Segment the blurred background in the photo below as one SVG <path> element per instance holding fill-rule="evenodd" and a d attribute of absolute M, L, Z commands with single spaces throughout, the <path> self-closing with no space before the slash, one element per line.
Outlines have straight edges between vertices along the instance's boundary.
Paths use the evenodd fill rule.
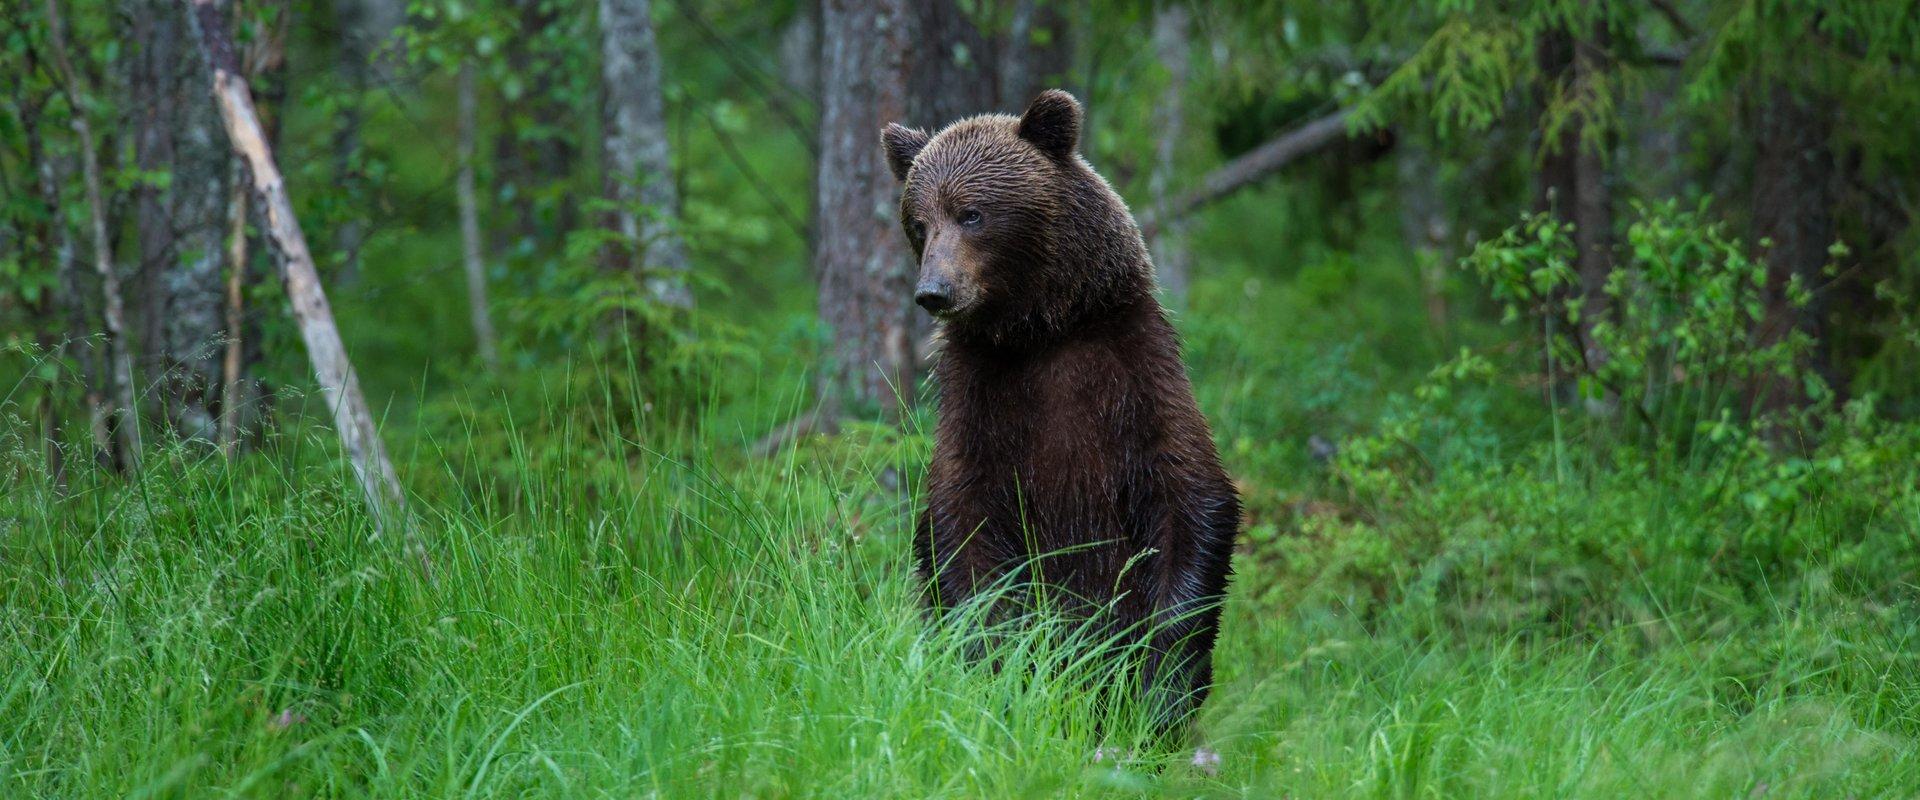
<path fill-rule="evenodd" d="M 69 764 L 70 732 L 113 706 L 92 687 L 146 687 L 152 673 L 71 672 L 44 649 L 61 640 L 106 663 L 138 646 L 66 621 L 90 606 L 131 631 L 281 585 L 286 609 L 196 633 L 171 669 L 264 681 L 244 652 L 288 655 L 252 700 L 163 701 L 120 715 L 126 731 L 157 725 L 173 758 L 203 752 L 189 725 L 251 732 L 284 708 L 325 729 L 464 747 L 465 728 L 367 723 L 352 696 L 421 696 L 418 720 L 447 710 L 408 676 L 444 657 L 402 612 L 346 611 L 333 587 L 375 562 L 416 588 L 380 596 L 433 625 L 447 602 L 534 621 L 547 590 L 619 618 L 623 603 L 683 579 L 697 608 L 750 584 L 794 588 L 793 554 L 837 553 L 852 592 L 821 627 L 859 629 L 868 590 L 909 608 L 904 551 L 934 413 L 925 377 L 939 347 L 909 291 L 913 273 L 877 131 L 894 120 L 930 130 L 976 112 L 1017 113 L 1042 88 L 1066 88 L 1088 109 L 1081 151 L 1141 220 L 1206 413 L 1249 508 L 1211 725 L 1248 786 L 1320 794 L 1365 786 L 1483 795 L 1520 773 L 1552 793 L 1789 786 L 1814 794 L 1909 792 L 1919 737 L 1920 420 L 1920 7 L 1890 0 L 1522 0 L 1262 2 L 555 0 L 5 0 L 0 57 L 0 536 L 21 675 L 0 704 L 16 738 L 3 751 L 30 788 L 134 787 L 167 771 L 138 749 Z M 663 753 L 680 727 L 780 740 L 827 768 L 780 777 L 749 751 L 718 757 L 718 775 L 816 786 L 830 774 L 894 776 L 862 786 L 912 794 L 927 789 L 822 735 L 755 726 L 717 699 L 714 720 L 653 719 Z M 517 709 L 593 661 L 584 655 L 528 683 L 481 691 L 506 660 L 448 668 L 483 708 Z M 775 643 L 810 602 L 782 587 L 757 611 L 699 611 Z M 245 84 L 265 146 L 235 153 L 210 62 Z M 295 745 L 263 739 L 192 781 L 228 787 Z M 1595 737 L 1632 741 L 1646 764 L 1553 760 Z M 405 794 L 423 787 L 313 766 L 305 784 Z M 1776 762 L 1693 757 L 1746 736 L 1779 745 Z M 1426 720 L 1428 740 L 1377 750 L 1368 743 L 1402 719 Z M 738 644 L 688 646 L 665 671 L 692 675 Z M 117 606 L 115 575 L 157 575 L 144 605 Z M 717 773 L 659 763 L 652 786 L 704 786 Z M 398 527 L 414 557 L 366 554 L 357 543 Z M 500 584 L 478 578 L 490 554 L 530 571 Z M 629 627 L 671 641 L 680 624 L 646 616 Z M 257 193 L 269 157 L 287 202 Z M 332 328 L 347 360 L 315 354 Z M 317 745 L 336 766 L 365 758 Z M 287 252 L 295 224 L 311 257 Z M 630 575 L 604 578 L 608 551 Z"/>

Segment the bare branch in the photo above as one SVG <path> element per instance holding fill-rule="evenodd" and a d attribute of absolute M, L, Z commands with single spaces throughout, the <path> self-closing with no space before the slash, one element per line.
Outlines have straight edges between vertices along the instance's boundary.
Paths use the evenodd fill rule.
<path fill-rule="evenodd" d="M 1143 235 L 1151 237 L 1165 220 L 1180 218 L 1264 178 L 1298 159 L 1344 138 L 1349 111 L 1342 110 L 1314 120 L 1271 140 L 1236 158 L 1205 176 L 1198 187 L 1172 200 L 1163 211 L 1156 210 L 1141 216 L 1139 220 Z"/>

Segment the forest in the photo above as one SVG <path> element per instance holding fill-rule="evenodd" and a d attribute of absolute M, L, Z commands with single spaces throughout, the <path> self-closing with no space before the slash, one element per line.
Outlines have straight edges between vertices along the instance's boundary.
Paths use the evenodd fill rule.
<path fill-rule="evenodd" d="M 1920 777 L 1920 5 L 1904 0 L 1114 0 L 0 0 L 0 797 L 1912 797 Z M 1055 87 L 1085 105 L 1079 152 L 1132 209 L 1210 432 L 1243 506 L 1209 696 L 1184 741 L 1159 737 L 1062 619 L 929 625 L 911 551 L 936 429 L 940 327 L 914 303 L 916 262 L 879 132 L 890 122 L 931 131 L 978 113 L 1014 113 Z"/>

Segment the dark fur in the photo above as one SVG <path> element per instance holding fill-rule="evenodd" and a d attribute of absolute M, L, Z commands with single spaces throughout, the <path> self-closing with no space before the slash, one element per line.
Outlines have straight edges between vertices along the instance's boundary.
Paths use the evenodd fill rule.
<path fill-rule="evenodd" d="M 1104 629 L 1152 632 L 1143 675 L 1164 726 L 1189 718 L 1211 683 L 1211 657 L 1241 508 L 1188 382 L 1177 337 L 1156 299 L 1148 251 L 1125 204 L 1076 152 L 1082 115 L 1077 101 L 1062 91 L 1043 93 L 1022 117 L 989 115 L 960 120 L 933 136 L 892 125 L 882 135 L 891 166 L 905 183 L 900 214 L 927 281 L 950 281 L 958 304 L 942 318 L 938 364 L 939 420 L 915 554 L 936 610 L 963 601 L 1011 570 L 1037 564 L 1041 581 L 1078 601 L 1067 609 L 1097 617 Z"/>

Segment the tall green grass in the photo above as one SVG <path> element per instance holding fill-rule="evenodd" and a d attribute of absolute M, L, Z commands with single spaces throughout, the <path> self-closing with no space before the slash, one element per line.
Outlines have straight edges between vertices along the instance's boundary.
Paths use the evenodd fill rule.
<path fill-rule="evenodd" d="M 1098 701 L 1116 679 L 1053 619 L 1005 629 L 928 625 L 907 554 L 930 420 L 923 409 L 901 425 L 852 425 L 760 458 L 749 443 L 806 407 L 812 327 L 783 317 L 764 321 L 744 361 L 681 360 L 668 382 L 635 367 L 650 354 L 582 352 L 571 364 L 541 366 L 530 344 L 499 380 L 398 366 L 429 361 L 414 327 L 366 328 L 409 354 L 368 375 L 377 396 L 397 395 L 382 424 L 411 493 L 408 524 L 378 528 L 367 518 L 320 414 L 282 387 L 279 427 L 233 464 L 188 446 L 154 450 L 140 476 L 122 480 L 76 466 L 53 487 L 22 390 L 0 404 L 0 797 L 1691 797 L 1914 797 L 1920 765 L 1920 426 L 1856 415 L 1834 419 L 1817 448 L 1784 454 L 1743 435 L 1685 453 L 1623 444 L 1580 410 L 1543 408 L 1530 377 L 1537 356 L 1480 321 L 1472 298 L 1453 297 L 1458 321 L 1437 340 L 1398 253 L 1309 253 L 1291 274 L 1229 259 L 1195 287 L 1192 311 L 1180 317 L 1200 399 L 1249 508 L 1216 660 L 1217 686 L 1188 741 L 1154 742 L 1135 707 Z M 1422 382 L 1428 366 L 1464 345 L 1489 345 L 1509 359 L 1486 381 Z M 523 340 L 566 353 L 582 341 L 530 311 L 504 318 Z M 1206 743 L 1224 757 L 1216 775 L 1188 766 L 1191 746 Z M 435 384 L 411 396 L 394 385 L 411 373 Z"/>
<path fill-rule="evenodd" d="M 1920 784 L 1920 646 L 1908 607 L 1855 603 L 1860 595 L 1800 582 L 1797 596 L 1647 611 L 1645 618 L 1568 627 L 1461 625 L 1451 601 L 1366 603 L 1310 582 L 1338 576 L 1256 546 L 1242 558 L 1218 656 L 1219 685 L 1196 730 L 1225 757 L 1217 776 L 1187 767 L 1185 747 L 1153 745 L 1127 710 L 1095 703 L 1100 680 L 1056 634 L 1001 632 L 989 663 L 967 657 L 979 630 L 928 626 L 906 555 L 922 436 L 877 427 L 804 443 L 765 460 L 686 428 L 606 423 L 640 438 L 595 438 L 575 429 L 558 405 L 536 441 L 515 422 L 497 437 L 420 434 L 409 474 L 436 494 L 412 499 L 413 535 L 429 544 L 425 563 L 367 520 L 321 429 L 293 428 L 266 452 L 230 465 L 183 448 L 157 454 L 130 484 L 82 472 L 59 494 L 20 447 L 0 514 L 0 795 L 44 797 L 363 796 L 958 797 L 1129 796 L 1905 796 Z M 1603 492 L 1622 508 L 1567 527 L 1591 531 L 1664 496 L 1619 485 Z M 1128 755 L 1121 763 L 1091 758 L 1103 745 Z M 1738 618 L 1697 618 L 1738 606 Z"/>

